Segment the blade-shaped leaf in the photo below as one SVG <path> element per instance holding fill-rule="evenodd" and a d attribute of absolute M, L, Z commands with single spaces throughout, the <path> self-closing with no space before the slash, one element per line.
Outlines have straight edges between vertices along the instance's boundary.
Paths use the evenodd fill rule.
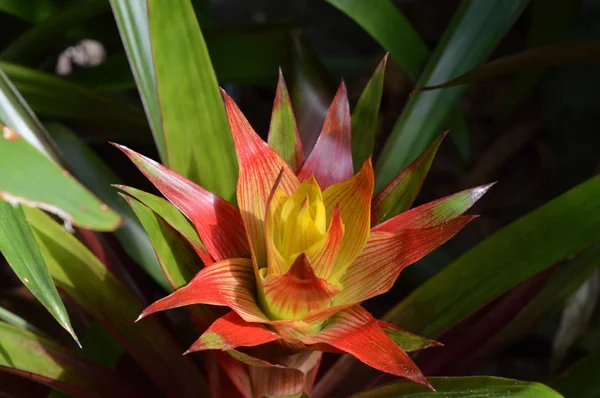
<path fill-rule="evenodd" d="M 422 285 L 386 315 L 383 319 L 409 331 L 428 337 L 436 336 L 496 297 L 567 256 L 600 241 L 600 205 L 595 199 L 600 193 L 600 175 L 581 184 L 498 231 L 494 234 L 460 257 Z M 355 380 L 354 388 L 361 384 L 365 384 L 376 375 L 350 358 L 342 358 L 319 384 L 321 393 L 325 394 L 333 388 L 341 388 L 344 382 L 335 378 L 335 373 L 343 369 L 346 376 Z"/>
<path fill-rule="evenodd" d="M 379 320 L 378 322 L 383 331 L 405 352 L 412 352 L 432 347 L 438 347 L 443 346 L 443 344 L 434 340 L 428 339 L 424 337 L 413 334 Z"/>
<path fill-rule="evenodd" d="M 600 61 L 600 42 L 588 42 L 581 43 L 556 44 L 538 47 L 527 50 L 491 61 L 446 82 L 438 84 L 425 86 L 416 90 L 420 91 L 424 91 L 450 87 L 472 83 L 488 78 L 508 74 L 547 69 L 552 67 L 586 63 L 595 63 Z"/>
<path fill-rule="evenodd" d="M 354 395 L 353 398 L 380 398 L 405 397 L 413 398 L 444 397 L 456 397 L 473 398 L 477 397 L 496 398 L 506 397 L 523 398 L 562 398 L 560 394 L 541 383 L 527 382 L 496 377 L 480 376 L 472 376 L 470 377 L 434 377 L 428 378 L 437 392 L 430 391 L 425 387 L 405 381 L 400 381 L 368 391 Z"/>
<path fill-rule="evenodd" d="M 148 125 L 142 112 L 132 106 L 120 103 L 105 95 L 93 91 L 83 86 L 70 82 L 63 78 L 11 63 L 0 62 L 0 67 L 19 91 L 30 106 L 38 115 L 68 121 L 79 122 L 95 126 L 107 128 L 126 133 L 127 140 L 140 140 L 139 135 L 146 135 L 148 131 Z M 20 102 L 20 106 L 25 106 L 23 99 L 18 94 L 9 101 L 9 97 L 2 100 L 0 110 L 0 119 L 13 129 L 21 132 L 28 141 L 29 130 L 35 131 L 39 135 L 44 129 L 31 112 L 20 108 L 16 104 Z M 4 86 L 1 90 L 7 95 Z"/>
<path fill-rule="evenodd" d="M 202 394 L 207 388 L 200 372 L 190 360 L 181 356 L 182 349 L 155 318 L 139 323 L 133 323 L 143 308 L 136 298 L 125 288 L 89 250 L 44 213 L 36 209 L 26 208 L 26 215 L 32 226 L 46 263 L 57 286 L 67 294 L 113 335 L 156 383 L 159 389 L 167 395 L 190 397 Z"/>
<path fill-rule="evenodd" d="M 16 133 L 0 123 L 2 134 L 0 138 L 0 168 L 2 175 L 0 182 L 0 197 L 12 202 L 21 202 L 50 211 L 64 219 L 67 223 L 86 228 L 107 231 L 113 230 L 118 227 L 120 220 L 119 216 L 105 204 L 101 202 L 61 167 L 46 157 L 27 142 Z"/>
<path fill-rule="evenodd" d="M 142 396 L 146 393 L 131 386 L 127 381 L 107 368 L 96 364 L 86 359 L 76 352 L 65 348 L 51 341 L 27 331 L 21 330 L 13 326 L 0 322 L 0 370 L 12 373 L 22 376 L 75 396 L 86 397 L 124 397 Z"/>
<path fill-rule="evenodd" d="M 51 277 L 24 213 L 21 205 L 14 207 L 8 203 L 0 200 L 0 251 L 21 281 L 53 316 L 62 327 L 70 333 L 75 340 L 79 343 L 78 339 L 71 325 L 69 317 Z"/>
<path fill-rule="evenodd" d="M 53 13 L 57 8 L 57 4 L 52 0 L 33 0 L 26 3 L 19 0 L 5 0 L 0 3 L 0 9 L 4 12 L 15 16 L 27 21 L 36 22 L 43 20 Z"/>
<path fill-rule="evenodd" d="M 168 165 L 167 153 L 156 86 L 156 81 L 152 56 L 148 18 L 147 1 L 110 0 L 111 5 L 129 62 L 153 134 L 154 140 L 162 162 Z"/>
<path fill-rule="evenodd" d="M 51 136 L 58 146 L 64 160 L 79 180 L 83 182 L 101 199 L 121 215 L 124 221 L 122 227 L 115 231 L 115 235 L 121 243 L 125 251 L 156 281 L 164 288 L 170 287 L 152 250 L 152 246 L 145 231 L 131 210 L 110 185 L 118 182 L 119 178 L 105 162 L 73 132 L 63 125 L 56 123 L 48 123 L 47 128 Z"/>
<path fill-rule="evenodd" d="M 358 170 L 367 159 L 371 156 L 374 146 L 380 104 L 383 91 L 383 86 L 385 70 L 388 56 L 386 55 L 380 63 L 362 93 L 352 114 L 351 124 L 352 140 L 352 154 L 354 169 Z"/>
<path fill-rule="evenodd" d="M 234 199 L 237 176 L 237 162 L 224 106 L 205 42 L 190 2 L 178 0 L 166 3 L 160 0 L 148 0 L 148 16 L 150 31 L 150 38 L 157 85 L 157 90 L 167 151 L 168 164 L 170 168 L 224 198 L 230 200 Z"/>
<path fill-rule="evenodd" d="M 488 2 L 465 0 L 458 9 L 419 80 L 417 86 L 435 85 L 473 68 L 487 58 L 497 44 L 528 4 L 527 0 L 520 1 L 504 0 Z M 439 132 L 450 113 L 457 105 L 467 87 L 456 87 L 451 89 L 426 92 L 413 95 L 404 109 L 383 149 L 376 168 L 377 174 L 376 193 L 422 152 Z"/>

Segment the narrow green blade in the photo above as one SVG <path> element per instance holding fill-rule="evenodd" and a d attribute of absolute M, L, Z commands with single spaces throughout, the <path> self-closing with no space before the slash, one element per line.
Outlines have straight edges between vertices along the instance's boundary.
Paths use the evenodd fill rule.
<path fill-rule="evenodd" d="M 21 206 L 14 207 L 5 201 L 0 200 L 0 251 L 21 281 L 50 313 L 64 329 L 68 331 L 79 345 L 79 341 L 71 325 L 69 317 L 52 279 Z"/>
<path fill-rule="evenodd" d="M 529 0 L 499 0 L 494 2 L 471 0 L 464 0 L 452 20 L 417 84 L 418 87 L 438 84 L 472 69 L 487 58 L 527 5 Z M 440 131 L 449 114 L 457 105 L 467 87 L 455 87 L 450 89 L 425 92 L 413 95 L 404 109 L 381 153 L 376 169 L 375 191 L 378 191 L 422 152 L 425 148 Z"/>
<path fill-rule="evenodd" d="M 437 391 L 433 392 L 425 387 L 406 380 L 400 381 L 368 391 L 354 395 L 353 398 L 379 398 L 406 397 L 410 398 L 461 397 L 468 398 L 472 397 L 501 398 L 507 397 L 520 398 L 562 398 L 562 395 L 541 383 L 527 382 L 496 377 L 477 376 L 469 377 L 433 377 L 427 378 Z"/>
<path fill-rule="evenodd" d="M 190 358 L 181 355 L 182 349 L 177 342 L 155 318 L 151 317 L 138 323 L 134 323 L 143 308 L 135 296 L 130 293 L 87 248 L 44 213 L 36 209 L 27 208 L 26 215 L 33 228 L 35 236 L 50 272 L 57 286 L 72 298 L 76 303 L 109 331 L 124 347 L 145 372 L 153 379 L 160 390 L 167 396 L 193 397 L 209 395 L 202 375 Z"/>
<path fill-rule="evenodd" d="M 46 18 L 55 12 L 57 8 L 57 6 L 53 0 L 31 0 L 27 2 L 24 2 L 20 0 L 2 0 L 0 3 L 0 10 L 29 22 L 38 22 Z"/>

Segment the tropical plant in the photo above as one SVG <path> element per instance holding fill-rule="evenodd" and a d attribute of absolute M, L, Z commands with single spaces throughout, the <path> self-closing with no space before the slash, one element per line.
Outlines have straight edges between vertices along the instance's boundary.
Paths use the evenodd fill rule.
<path fill-rule="evenodd" d="M 469 138 L 465 116 L 458 105 L 469 83 L 492 76 L 597 59 L 597 43 L 567 44 L 536 48 L 480 66 L 530 2 L 463 0 L 433 55 L 405 17 L 388 1 L 326 0 L 355 20 L 378 41 L 417 86 L 388 137 L 377 136 L 388 55 L 380 62 L 351 112 L 345 83 L 341 83 L 331 103 L 326 72 L 307 42 L 288 23 L 229 29 L 215 27 L 206 1 L 38 0 L 29 5 L 0 0 L 0 9 L 32 25 L 0 52 L 0 251 L 17 278 L 82 349 L 45 321 L 46 312 L 13 294 L 0 301 L 0 393 L 18 397 L 68 394 L 76 397 L 135 396 L 309 396 L 314 397 L 477 396 L 560 397 L 559 393 L 541 383 L 483 376 L 469 376 L 468 365 L 517 339 L 583 285 L 599 263 L 600 215 L 596 198 L 600 190 L 600 177 L 591 178 L 504 227 L 422 282 L 379 320 L 360 304 L 391 290 L 402 271 L 448 241 L 477 216 L 464 215 L 494 184 L 481 185 L 412 208 L 448 129 L 462 157 L 469 158 Z M 65 39 L 94 38 L 107 45 L 109 57 L 98 65 L 63 78 L 38 70 Z M 266 142 L 257 134 L 226 90 L 235 94 L 237 84 L 250 82 L 268 86 L 278 80 Z M 598 363 L 594 353 L 551 384 L 564 394 L 580 390 L 593 397 L 596 386 L 583 376 Z M 121 181 L 137 178 L 115 149 L 103 147 L 103 159 L 66 124 L 100 142 L 113 141 L 163 196 L 126 185 Z M 126 88 L 137 88 L 142 103 L 138 105 Z M 293 76 L 289 94 L 282 74 Z M 522 76 L 531 88 L 539 76 Z M 72 48 L 62 56 L 75 57 L 79 49 Z M 428 377 L 442 373 L 468 377 Z M 111 54 L 109 43 L 117 43 L 117 54 Z M 155 161 L 127 146 L 161 160 Z"/>

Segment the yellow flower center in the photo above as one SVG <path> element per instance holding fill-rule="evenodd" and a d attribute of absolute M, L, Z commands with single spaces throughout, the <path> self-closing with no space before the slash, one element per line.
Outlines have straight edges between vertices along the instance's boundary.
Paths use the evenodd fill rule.
<path fill-rule="evenodd" d="M 327 216 L 322 194 L 317 182 L 312 177 L 304 182 L 291 196 L 286 196 L 280 189 L 276 194 L 269 212 L 273 225 L 273 239 L 276 248 L 287 265 L 286 271 L 300 253 L 306 253 L 310 259 L 324 244 L 327 228 Z"/>

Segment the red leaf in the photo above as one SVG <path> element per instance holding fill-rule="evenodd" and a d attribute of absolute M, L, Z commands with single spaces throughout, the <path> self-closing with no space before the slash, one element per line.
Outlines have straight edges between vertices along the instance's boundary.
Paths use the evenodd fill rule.
<path fill-rule="evenodd" d="M 351 120 L 345 84 L 342 82 L 330 107 L 319 137 L 315 146 L 299 173 L 300 180 L 304 180 L 314 175 L 322 189 L 326 189 L 333 184 L 344 181 L 352 177 L 353 173 L 353 165 L 351 147 Z"/>
<path fill-rule="evenodd" d="M 283 169 L 279 186 L 287 195 L 292 194 L 300 184 L 298 179 L 284 160 L 257 135 L 231 97 L 222 91 L 239 163 L 239 176 L 237 188 L 237 198 L 251 250 L 255 266 L 255 271 L 265 265 L 267 261 L 265 245 L 265 233 L 264 226 L 267 201 L 276 180 Z"/>
<path fill-rule="evenodd" d="M 251 322 L 265 322 L 269 321 L 255 303 L 254 296 L 256 287 L 252 263 L 250 259 L 228 259 L 214 264 L 201 270 L 188 285 L 157 301 L 145 309 L 140 316 L 139 319 L 158 311 L 176 308 L 193 304 L 205 304 L 227 306 L 234 310 L 245 320 Z"/>
<path fill-rule="evenodd" d="M 218 196 L 208 191 L 182 176 L 152 160 L 124 146 L 115 144 L 115 146 L 123 151 L 149 180 L 183 213 L 187 216 L 194 225 L 202 241 L 211 255 L 217 261 L 229 258 L 242 257 L 248 257 L 250 253 L 240 212 L 231 204 Z"/>
<path fill-rule="evenodd" d="M 264 308 L 273 318 L 289 320 L 291 319 L 298 320 L 313 312 L 327 307 L 333 296 L 339 292 L 337 288 L 316 276 L 306 254 L 301 253 L 286 274 L 277 276 L 268 276 L 263 283 L 265 297 L 268 309 Z"/>
<path fill-rule="evenodd" d="M 230 350 L 242 346 L 254 346 L 270 342 L 279 339 L 278 335 L 270 331 L 260 324 L 246 322 L 236 313 L 232 311 L 218 319 L 211 325 L 189 349 L 186 353 L 204 350 Z"/>
<path fill-rule="evenodd" d="M 434 227 L 451 220 L 461 215 L 469 209 L 475 202 L 481 198 L 494 183 L 476 187 L 459 192 L 441 199 L 430 202 L 402 213 L 374 227 L 371 231 L 383 231 L 396 233 L 406 229 L 414 229 Z"/>
<path fill-rule="evenodd" d="M 364 250 L 350 266 L 339 281 L 344 288 L 334 299 L 333 305 L 341 305 L 351 303 L 358 303 L 367 299 L 387 292 L 393 285 L 401 271 L 406 267 L 422 258 L 446 242 L 466 225 L 477 216 L 461 216 L 450 221 L 431 228 L 413 229 L 403 230 L 396 234 L 385 232 L 372 232 Z"/>
<path fill-rule="evenodd" d="M 427 386 L 433 389 L 425 377 L 407 354 L 398 347 L 383 331 L 372 315 L 358 305 L 348 308 L 329 319 L 322 330 L 314 336 L 300 339 L 307 344 L 314 344 L 323 343 L 350 354 L 373 368 L 405 378 Z"/>

